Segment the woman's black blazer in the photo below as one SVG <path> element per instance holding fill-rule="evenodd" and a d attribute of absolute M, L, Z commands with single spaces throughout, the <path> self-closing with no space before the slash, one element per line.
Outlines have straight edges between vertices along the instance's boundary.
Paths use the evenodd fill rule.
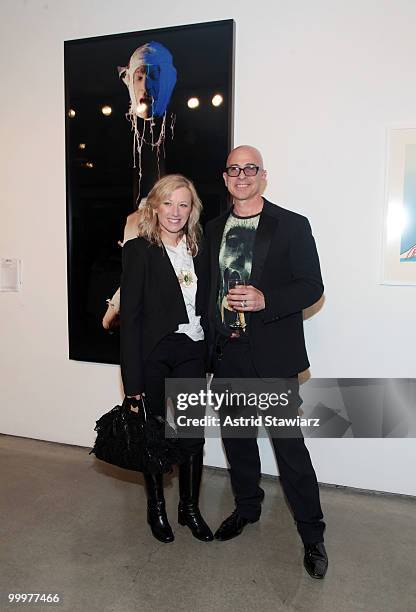
<path fill-rule="evenodd" d="M 125 395 L 136 395 L 144 391 L 143 370 L 143 363 L 162 338 L 177 330 L 178 325 L 189 321 L 180 285 L 166 250 L 162 247 L 149 243 L 146 239 L 140 237 L 127 241 L 123 247 L 120 312 L 120 332 L 121 336 L 120 353 L 121 371 Z M 201 316 L 206 297 L 205 281 L 208 277 L 203 269 L 201 251 L 194 259 L 195 272 L 198 278 L 198 288 L 196 300 L 196 314 Z"/>

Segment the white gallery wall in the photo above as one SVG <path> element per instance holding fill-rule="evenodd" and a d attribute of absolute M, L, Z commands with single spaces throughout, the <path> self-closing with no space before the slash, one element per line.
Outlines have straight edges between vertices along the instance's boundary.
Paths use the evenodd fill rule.
<path fill-rule="evenodd" d="M 236 20 L 235 101 L 235 144 L 249 143 L 261 148 L 269 174 L 267 198 L 309 216 L 318 246 L 326 290 L 324 309 L 305 323 L 312 377 L 416 377 L 415 332 L 416 287 L 380 286 L 386 127 L 393 124 L 416 125 L 415 34 L 416 4 L 407 0 L 316 0 L 226 3 L 216 0 L 207 3 L 124 0 L 114 3 L 107 0 L 0 0 L 0 102 L 0 257 L 17 257 L 23 260 L 23 291 L 0 294 L 0 429 L 3 433 L 87 446 L 94 442 L 93 421 L 122 398 L 119 367 L 68 360 L 66 260 L 63 40 L 230 18 Z M 416 441 L 412 439 L 308 440 L 319 481 L 415 495 Z M 219 440 L 207 440 L 206 464 L 218 466 L 226 465 Z M 260 440 L 264 473 L 278 473 L 268 440 Z"/>

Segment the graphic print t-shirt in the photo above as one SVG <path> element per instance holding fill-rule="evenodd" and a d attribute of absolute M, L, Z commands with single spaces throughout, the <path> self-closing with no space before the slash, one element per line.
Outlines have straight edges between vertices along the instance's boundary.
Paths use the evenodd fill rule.
<path fill-rule="evenodd" d="M 250 279 L 255 237 L 261 213 L 248 217 L 240 217 L 231 212 L 225 224 L 219 254 L 219 263 L 220 277 L 217 304 L 217 332 L 227 336 L 236 330 L 229 326 L 235 324 L 238 317 L 246 335 L 248 333 L 249 317 L 249 312 L 239 313 L 230 309 L 227 302 L 228 284 L 229 280 L 243 280 L 248 286 Z"/>

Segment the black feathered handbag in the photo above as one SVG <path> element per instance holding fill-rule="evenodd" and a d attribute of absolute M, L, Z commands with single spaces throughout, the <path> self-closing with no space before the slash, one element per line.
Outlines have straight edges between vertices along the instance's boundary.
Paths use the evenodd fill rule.
<path fill-rule="evenodd" d="M 96 423 L 95 429 L 97 436 L 94 447 L 89 454 L 94 453 L 97 458 L 106 462 L 123 468 L 142 472 L 159 473 L 165 473 L 171 471 L 173 465 L 183 462 L 184 456 L 173 428 L 161 417 L 152 415 L 146 407 L 144 399 L 125 398 L 121 406 L 116 406 L 110 411 L 103 415 Z M 132 411 L 130 407 L 138 407 L 138 412 Z"/>

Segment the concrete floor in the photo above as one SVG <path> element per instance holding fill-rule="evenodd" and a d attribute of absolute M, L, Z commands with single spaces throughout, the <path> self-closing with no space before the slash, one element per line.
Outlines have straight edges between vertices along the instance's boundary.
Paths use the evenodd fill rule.
<path fill-rule="evenodd" d="M 262 479 L 266 494 L 261 522 L 247 527 L 241 537 L 228 542 L 201 543 L 194 539 L 187 528 L 177 526 L 175 514 L 177 499 L 177 477 L 171 478 L 166 487 L 167 507 L 176 538 L 172 544 L 161 544 L 152 537 L 145 520 L 145 496 L 140 475 L 108 466 L 89 456 L 87 449 L 0 435 L 1 497 L 0 591 L 2 595 L 1 610 L 33 608 L 29 604 L 8 606 L 4 595 L 9 592 L 57 592 L 63 594 L 63 606 L 32 605 L 35 610 L 67 610 L 71 612 L 168 612 L 320 611 L 325 612 L 416 612 L 416 500 L 398 496 L 374 495 L 329 487 L 321 487 L 321 499 L 327 523 L 326 542 L 330 563 L 326 580 L 317 582 L 307 575 L 302 564 L 302 547 L 278 482 L 270 478 Z M 233 508 L 228 473 L 206 468 L 201 503 L 205 518 L 214 529 Z"/>

